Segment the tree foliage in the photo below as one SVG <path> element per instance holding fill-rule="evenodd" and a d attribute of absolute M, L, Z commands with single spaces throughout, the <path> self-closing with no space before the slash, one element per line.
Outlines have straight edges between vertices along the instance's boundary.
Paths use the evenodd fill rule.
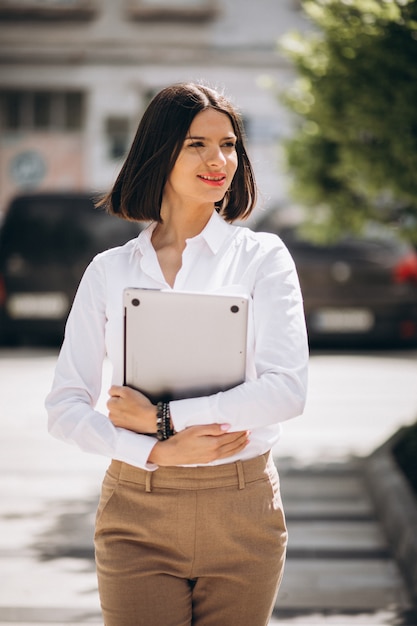
<path fill-rule="evenodd" d="M 316 28 L 307 35 L 293 33 L 283 38 L 282 49 L 295 65 L 298 78 L 283 97 L 288 107 L 297 114 L 300 122 L 294 135 L 286 144 L 286 152 L 294 183 L 294 197 L 311 207 L 311 216 L 323 218 L 327 228 L 321 230 L 329 238 L 347 230 L 358 231 L 367 219 L 396 223 L 417 242 L 417 0 L 304 0 L 303 7 Z"/>

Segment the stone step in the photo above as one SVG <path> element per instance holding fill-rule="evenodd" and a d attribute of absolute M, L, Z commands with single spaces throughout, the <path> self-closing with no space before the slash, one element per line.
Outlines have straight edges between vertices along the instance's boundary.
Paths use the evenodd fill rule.
<path fill-rule="evenodd" d="M 386 540 L 378 525 L 372 521 L 361 521 L 357 522 L 347 521 L 308 521 L 310 522 L 289 520 L 287 524 L 289 533 L 288 558 L 295 559 L 329 558 L 340 559 L 348 559 L 391 558 L 391 553 Z"/>
<path fill-rule="evenodd" d="M 293 500 L 284 496 L 283 495 L 283 502 L 287 521 L 336 521 L 367 521 L 376 519 L 374 510 L 370 502 L 360 501 L 351 502 L 342 500 L 322 501 L 324 500 Z"/>
<path fill-rule="evenodd" d="M 317 465 L 310 467 L 297 467 L 290 463 L 280 467 L 281 489 L 289 533 L 289 541 L 286 568 L 274 615 L 279 617 L 279 623 L 285 623 L 285 618 L 291 618 L 291 624 L 310 624 L 315 611 L 318 616 L 317 624 L 328 623 L 332 625 L 339 622 L 324 621 L 325 614 L 337 615 L 351 614 L 352 621 L 340 621 L 341 624 L 368 623 L 354 620 L 355 616 L 367 614 L 373 616 L 380 610 L 405 612 L 410 606 L 400 571 L 391 554 L 390 547 L 376 517 L 374 508 L 362 478 L 360 464 L 353 460 L 345 464 Z M 368 621 L 379 626 L 384 621 Z"/>
<path fill-rule="evenodd" d="M 282 496 L 287 519 L 296 521 L 305 520 L 363 521 L 375 519 L 375 513 L 360 474 L 356 469 L 356 465 L 348 465 L 344 470 L 339 467 L 335 470 L 331 467 L 328 471 L 321 467 L 317 468 L 305 469 L 284 468 L 280 472 Z"/>
<path fill-rule="evenodd" d="M 403 580 L 395 563 L 389 559 L 296 559 L 288 557 L 284 577 L 276 605 L 277 609 L 312 611 L 319 610 L 323 612 L 331 610 L 343 611 L 376 610 L 386 607 L 401 607 L 405 609 L 409 607 L 408 599 L 405 595 Z"/>
<path fill-rule="evenodd" d="M 295 612 L 291 610 L 279 610 L 275 612 L 267 626 L 385 626 L 397 624 L 403 626 L 417 626 L 417 618 L 408 612 L 398 612 L 394 609 L 389 610 L 375 611 L 376 610 L 364 611 L 347 610 L 342 612 L 332 610 L 323 612 L 319 611 L 301 611 Z"/>
<path fill-rule="evenodd" d="M 89 610 L 79 608 L 52 606 L 41 607 L 33 606 L 27 606 L 9 607 L 0 607 L 0 622 L 1 626 L 6 626 L 13 624 L 13 626 L 39 626 L 43 625 L 54 626 L 69 626 L 75 624 L 79 626 L 90 624 L 103 624 L 101 613 L 99 607 Z"/>

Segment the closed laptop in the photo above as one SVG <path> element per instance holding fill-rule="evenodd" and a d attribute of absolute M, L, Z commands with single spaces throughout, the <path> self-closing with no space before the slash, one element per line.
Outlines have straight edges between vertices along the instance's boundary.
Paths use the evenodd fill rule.
<path fill-rule="evenodd" d="M 248 297 L 227 294 L 182 292 L 178 291 L 129 288 L 124 290 L 125 331 L 124 360 L 124 384 L 141 391 L 154 402 L 207 395 L 228 389 L 245 381 L 248 311 Z"/>

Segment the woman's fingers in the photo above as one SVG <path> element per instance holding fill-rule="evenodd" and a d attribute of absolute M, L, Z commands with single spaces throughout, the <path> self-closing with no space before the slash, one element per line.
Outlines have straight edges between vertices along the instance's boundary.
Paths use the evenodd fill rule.
<path fill-rule="evenodd" d="M 109 412 L 108 416 L 111 422 L 116 426 L 128 429 L 138 433 L 151 434 L 156 432 L 156 410 L 154 406 L 146 396 L 140 392 L 125 386 L 117 386 L 113 385 L 109 391 L 109 398 L 107 402 L 107 407 Z"/>
<path fill-rule="evenodd" d="M 224 458 L 230 456 L 239 452 L 245 448 L 249 442 L 249 431 L 244 431 L 237 437 L 231 440 L 225 440 L 221 439 L 220 444 L 218 448 L 218 458 Z"/>
<path fill-rule="evenodd" d="M 246 446 L 249 440 L 249 431 L 223 432 L 229 429 L 231 425 L 224 424 L 218 425 L 214 424 L 209 426 L 209 432 L 204 436 L 208 437 L 208 444 L 216 459 L 227 457 L 240 451 Z"/>
<path fill-rule="evenodd" d="M 220 425 L 216 424 L 202 426 L 194 426 L 178 433 L 166 441 L 158 442 L 154 447 L 148 460 L 159 465 L 182 465 L 207 463 L 230 456 L 239 452 L 245 448 L 249 440 L 249 431 L 229 432 L 222 431 Z"/>
<path fill-rule="evenodd" d="M 127 387 L 112 385 L 109 390 L 108 393 L 110 397 L 119 397 L 123 396 L 124 392 L 125 389 L 129 389 Z"/>

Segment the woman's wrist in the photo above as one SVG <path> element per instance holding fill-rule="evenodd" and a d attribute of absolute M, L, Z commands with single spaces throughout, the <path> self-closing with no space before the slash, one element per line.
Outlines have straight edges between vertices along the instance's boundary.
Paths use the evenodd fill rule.
<path fill-rule="evenodd" d="M 143 430 L 140 431 L 141 434 L 152 435 L 156 435 L 156 421 L 157 409 L 156 405 L 151 404 L 147 409 L 147 412 L 145 416 L 145 420 L 143 420 Z"/>
<path fill-rule="evenodd" d="M 160 466 L 161 464 L 161 456 L 160 451 L 161 445 L 164 442 L 156 441 L 155 445 L 152 448 L 150 452 L 148 457 L 147 462 L 148 463 Z"/>

